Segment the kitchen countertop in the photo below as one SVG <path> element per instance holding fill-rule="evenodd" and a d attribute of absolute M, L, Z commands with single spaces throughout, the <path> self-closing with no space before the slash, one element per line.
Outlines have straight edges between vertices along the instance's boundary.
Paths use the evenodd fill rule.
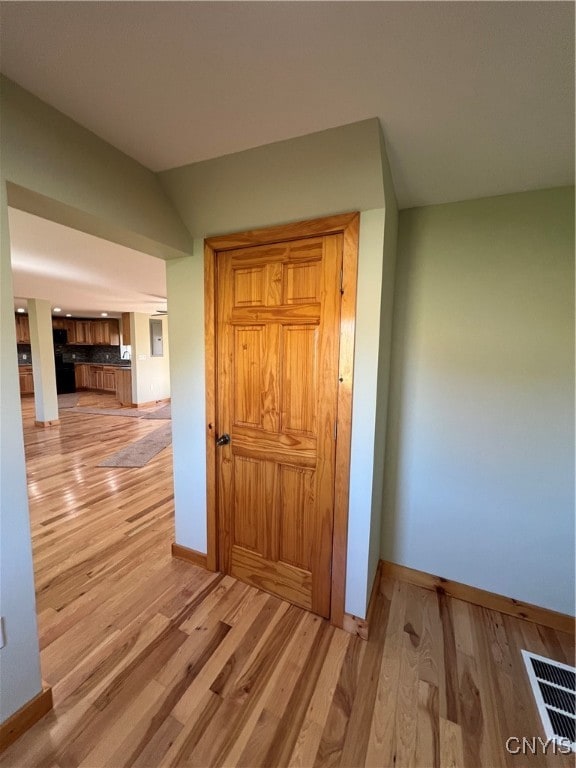
<path fill-rule="evenodd" d="M 101 366 L 112 367 L 122 369 L 131 370 L 131 363 L 114 363 L 106 362 L 102 363 L 79 361 L 74 361 L 74 365 L 96 365 Z M 19 361 L 18 364 L 19 367 L 32 367 L 32 362 L 23 361 Z"/>
<path fill-rule="evenodd" d="M 75 361 L 74 364 L 77 365 L 82 365 L 101 366 L 112 367 L 122 369 L 126 369 L 131 370 L 131 363 L 126 364 L 126 363 L 99 362 Z"/>

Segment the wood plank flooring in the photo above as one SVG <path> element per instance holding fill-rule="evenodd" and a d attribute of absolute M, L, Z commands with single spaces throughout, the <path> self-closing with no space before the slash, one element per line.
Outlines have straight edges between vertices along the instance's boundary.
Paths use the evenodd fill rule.
<path fill-rule="evenodd" d="M 206 571 L 170 556 L 173 528 L 171 448 L 164 450 L 142 469 L 97 468 L 100 459 L 159 426 L 155 421 L 61 412 L 61 427 L 41 430 L 33 426 L 33 401 L 26 397 L 23 406 L 43 677 L 53 688 L 55 709 L 0 756 L 0 765 L 10 768 L 107 768 L 189 766 L 274 766 L 427 767 L 572 766 L 573 757 L 552 754 L 510 755 L 505 748 L 507 737 L 544 737 L 518 650 L 523 648 L 574 664 L 574 637 L 387 578 L 383 580 L 374 608 L 371 637 L 367 642 L 331 627 L 326 621 L 228 577 Z M 81 394 L 81 405 L 119 407 L 112 396 Z"/>

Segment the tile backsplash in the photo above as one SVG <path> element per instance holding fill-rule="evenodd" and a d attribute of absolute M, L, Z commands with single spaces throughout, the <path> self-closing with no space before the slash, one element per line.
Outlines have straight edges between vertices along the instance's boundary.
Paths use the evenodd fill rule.
<path fill-rule="evenodd" d="M 112 364 L 121 362 L 120 350 L 120 346 L 93 346 L 71 345 L 56 345 L 54 346 L 55 354 L 61 354 L 64 362 L 69 362 L 78 363 L 82 362 L 93 363 L 110 363 Z M 24 344 L 17 344 L 18 364 L 29 364 L 32 362 L 30 345 Z"/>
<path fill-rule="evenodd" d="M 31 349 L 30 345 L 26 344 L 17 344 L 18 360 L 18 364 L 31 364 Z M 26 358 L 25 360 L 24 355 Z"/>

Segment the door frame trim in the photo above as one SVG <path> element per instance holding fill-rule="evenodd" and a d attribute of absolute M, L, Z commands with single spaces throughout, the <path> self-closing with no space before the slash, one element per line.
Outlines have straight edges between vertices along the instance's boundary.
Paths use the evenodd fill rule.
<path fill-rule="evenodd" d="M 216 323 L 217 275 L 216 264 L 218 253 L 239 248 L 341 233 L 343 237 L 343 255 L 342 294 L 340 326 L 339 375 L 340 382 L 337 404 L 337 433 L 335 467 L 334 517 L 333 530 L 330 621 L 335 626 L 342 627 L 344 622 L 350 471 L 353 372 L 359 237 L 359 212 L 338 215 L 208 238 L 204 242 L 205 377 L 206 389 L 206 447 L 207 567 L 215 572 L 218 568 L 217 482 L 215 437 L 217 430 Z"/>

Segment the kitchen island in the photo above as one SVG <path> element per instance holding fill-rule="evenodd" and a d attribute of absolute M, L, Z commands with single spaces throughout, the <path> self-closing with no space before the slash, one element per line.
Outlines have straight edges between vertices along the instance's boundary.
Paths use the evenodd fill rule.
<path fill-rule="evenodd" d="M 113 392 L 122 405 L 132 405 L 132 390 L 131 367 L 124 364 L 75 363 L 75 370 L 76 390 L 91 390 L 109 392 Z"/>
<path fill-rule="evenodd" d="M 85 363 L 74 363 L 74 374 L 76 391 L 89 390 L 114 393 L 116 397 L 123 406 L 132 406 L 132 381 L 131 366 L 124 364 L 107 364 Z M 32 365 L 20 363 L 18 367 L 21 395 L 34 395 L 34 387 Z"/>

